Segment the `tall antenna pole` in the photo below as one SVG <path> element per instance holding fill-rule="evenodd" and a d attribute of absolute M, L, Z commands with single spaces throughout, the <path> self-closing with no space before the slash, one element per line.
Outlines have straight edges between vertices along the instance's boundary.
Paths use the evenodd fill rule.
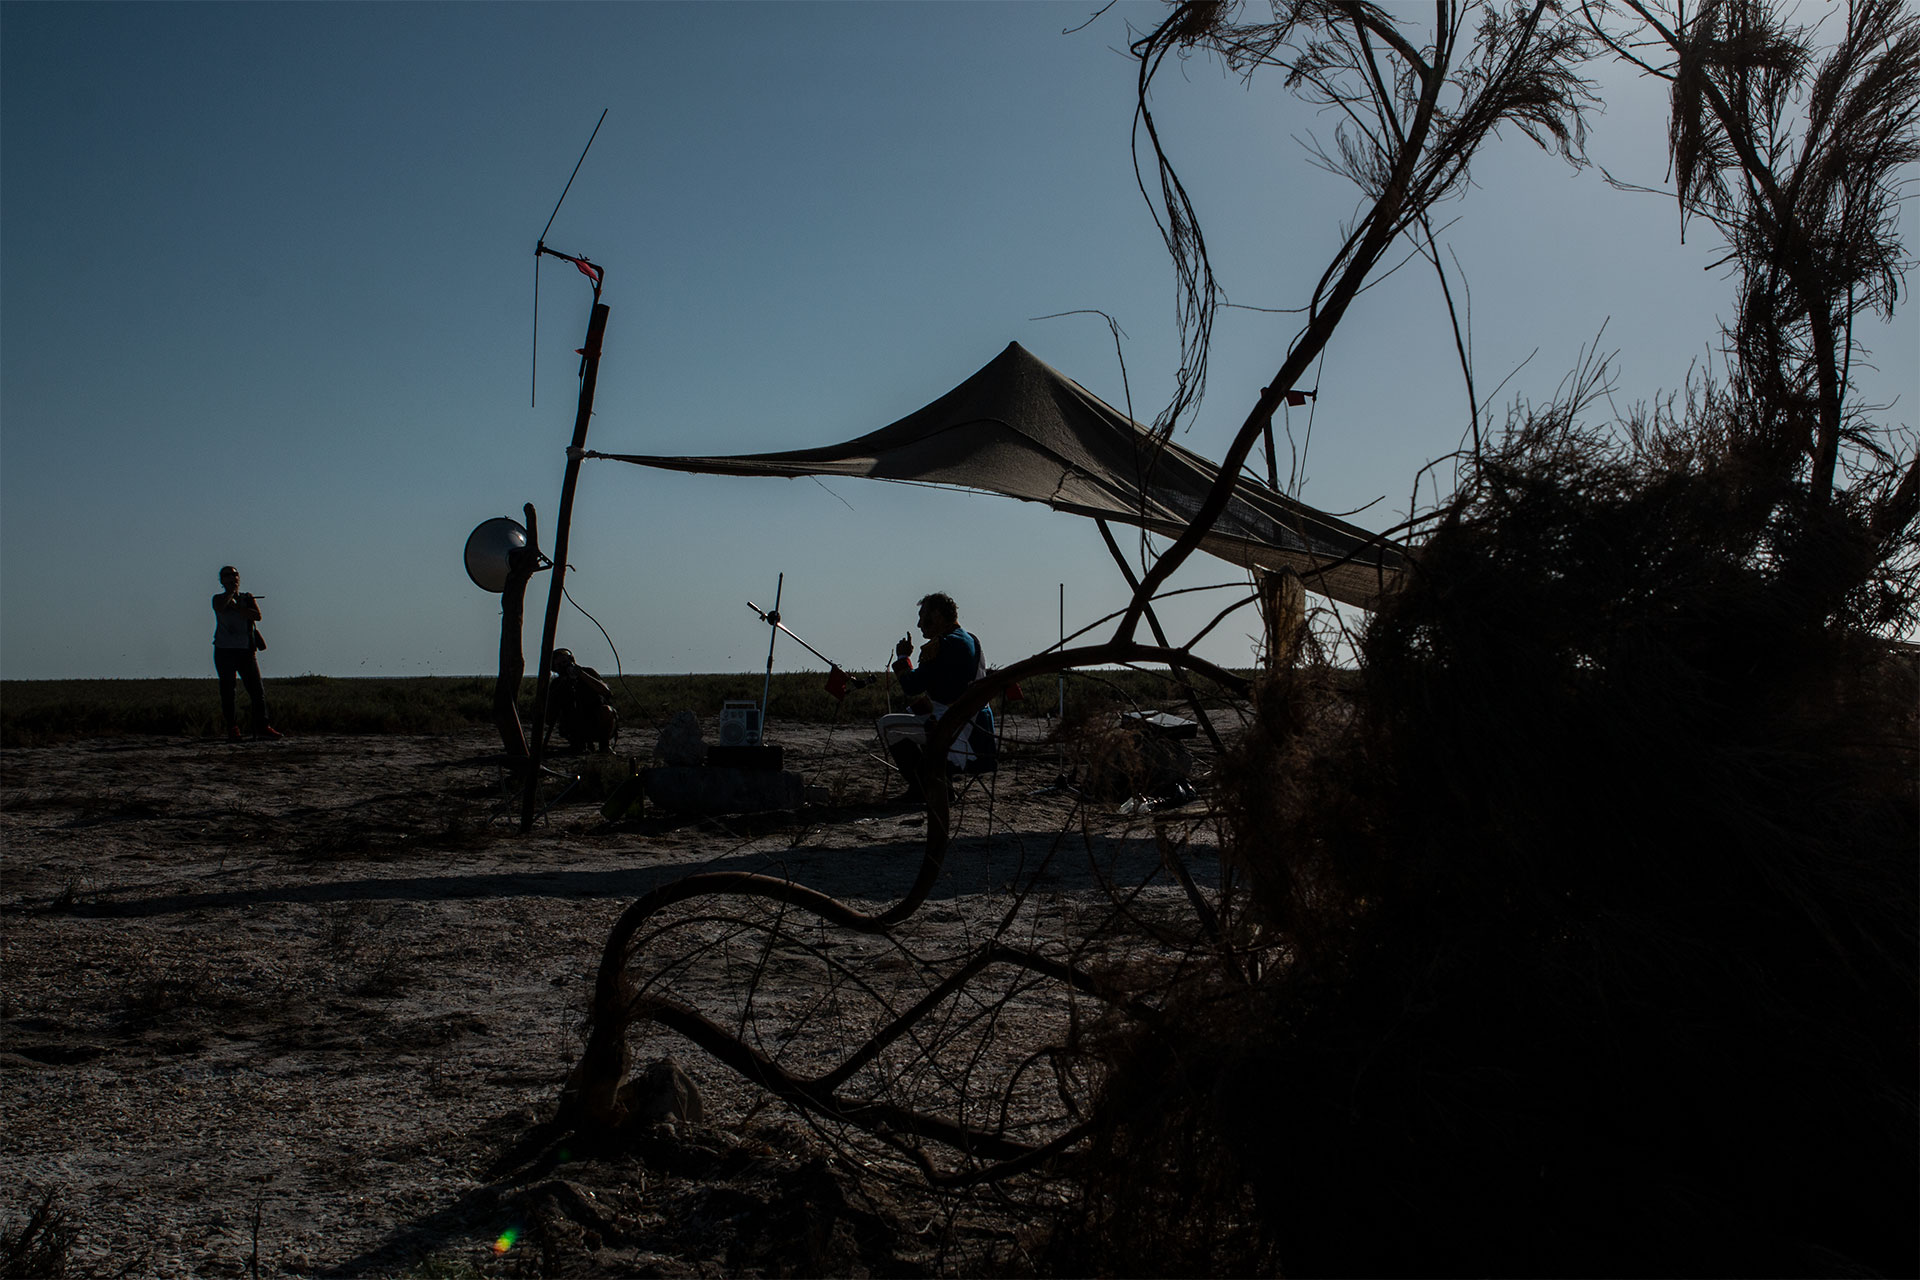
<path fill-rule="evenodd" d="M 593 143 L 610 109 L 603 108 L 602 112 L 550 216 L 549 220 L 537 240 L 535 282 L 533 310 L 532 374 L 530 388 L 530 407 L 537 407 L 538 318 L 540 259 L 545 253 L 544 237 L 551 227 Z M 595 302 L 599 297 L 599 282 L 595 282 Z"/>
<path fill-rule="evenodd" d="M 582 377 L 577 413 L 564 476 L 553 555 L 553 568 L 539 657 L 539 673 L 533 714 L 529 761 L 523 796 L 522 833 L 530 832 L 533 820 L 545 737 L 546 714 L 551 674 L 551 654 L 556 634 L 566 568 L 571 513 L 584 444 L 590 422 L 603 340 L 610 309 L 596 300 L 593 306 L 583 354 Z"/>

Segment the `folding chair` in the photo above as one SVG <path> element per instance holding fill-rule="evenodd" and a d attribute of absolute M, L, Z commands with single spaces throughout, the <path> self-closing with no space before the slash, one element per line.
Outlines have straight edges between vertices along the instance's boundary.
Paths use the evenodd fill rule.
<path fill-rule="evenodd" d="M 977 788 L 990 791 L 997 776 L 998 765 L 997 760 L 987 764 L 976 760 L 956 770 L 948 770 L 949 789 L 952 803 L 957 805 L 965 801 L 969 794 Z"/>
<path fill-rule="evenodd" d="M 975 757 L 957 770 L 949 770 L 950 805 L 956 808 L 962 807 L 976 789 L 985 794 L 988 802 L 989 823 L 993 805 L 997 797 L 997 778 L 1003 750 L 1003 731 L 1005 722 L 1003 698 L 1001 708 L 995 713 L 992 753 L 976 753 Z"/>
<path fill-rule="evenodd" d="M 971 760 L 957 768 L 948 763 L 941 774 L 946 779 L 952 803 L 960 803 L 977 785 L 990 788 L 998 768 L 1000 749 L 999 735 L 1001 719 L 996 715 L 993 748 L 990 753 L 976 752 Z M 883 736 L 882 750 L 878 758 L 889 772 L 900 772 L 900 767 Z"/>

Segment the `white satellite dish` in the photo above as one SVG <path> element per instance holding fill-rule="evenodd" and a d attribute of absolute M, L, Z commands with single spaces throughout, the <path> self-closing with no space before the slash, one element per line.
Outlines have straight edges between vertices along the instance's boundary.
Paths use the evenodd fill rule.
<path fill-rule="evenodd" d="M 471 580 L 483 590 L 497 594 L 503 593 L 511 570 L 510 553 L 529 546 L 527 529 L 509 517 L 497 517 L 483 522 L 474 528 L 466 542 L 464 552 L 465 569 Z"/>

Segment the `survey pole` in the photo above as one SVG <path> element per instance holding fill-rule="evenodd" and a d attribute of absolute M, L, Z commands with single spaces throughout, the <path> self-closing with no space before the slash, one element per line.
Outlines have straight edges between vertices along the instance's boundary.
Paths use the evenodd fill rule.
<path fill-rule="evenodd" d="M 534 705 L 529 759 L 523 793 L 522 834 L 530 831 L 534 817 L 539 777 L 544 750 L 546 714 L 551 674 L 551 657 L 564 588 L 571 514 L 584 444 L 590 422 L 603 339 L 610 309 L 596 300 L 592 310 L 585 346 L 582 350 L 582 378 L 575 424 L 569 449 L 557 519 L 552 574 L 539 655 L 538 680 Z"/>
<path fill-rule="evenodd" d="M 778 577 L 774 607 L 771 613 L 767 616 L 770 623 L 770 636 L 765 678 L 759 716 L 759 723 L 756 733 L 756 745 L 765 745 L 764 733 L 770 699 L 770 688 L 775 646 L 780 629 L 780 604 L 783 593 L 784 575 L 783 570 Z"/>

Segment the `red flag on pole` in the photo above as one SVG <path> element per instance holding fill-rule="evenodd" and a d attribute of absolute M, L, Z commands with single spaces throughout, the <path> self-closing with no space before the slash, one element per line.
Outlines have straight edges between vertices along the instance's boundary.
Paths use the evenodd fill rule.
<path fill-rule="evenodd" d="M 827 692 L 837 700 L 843 700 L 850 687 L 850 677 L 841 669 L 834 665 L 830 670 L 825 687 Z"/>
<path fill-rule="evenodd" d="M 583 258 L 569 258 L 576 266 L 579 271 L 590 279 L 597 289 L 601 284 L 603 277 L 602 269 Z"/>
<path fill-rule="evenodd" d="M 546 253 L 573 263 L 579 271 L 590 279 L 597 290 L 603 284 L 603 270 L 583 257 L 577 257 L 560 253 L 550 249 L 544 249 Z"/>

